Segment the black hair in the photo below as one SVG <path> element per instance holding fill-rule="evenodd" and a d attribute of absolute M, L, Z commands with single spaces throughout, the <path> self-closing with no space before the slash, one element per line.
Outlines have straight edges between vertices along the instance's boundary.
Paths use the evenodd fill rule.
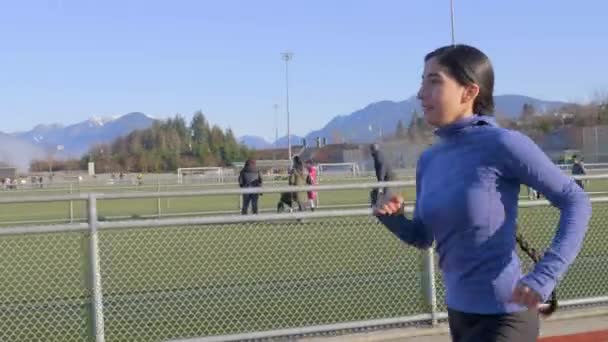
<path fill-rule="evenodd" d="M 436 58 L 438 64 L 446 68 L 450 76 L 454 78 L 461 85 L 466 85 L 475 84 L 479 86 L 479 93 L 474 102 L 473 110 L 475 114 L 484 115 L 493 115 L 495 109 L 493 96 L 494 84 L 494 73 L 492 65 L 488 57 L 478 49 L 471 46 L 459 44 L 441 47 L 426 55 L 425 62 L 432 58 Z"/>
<path fill-rule="evenodd" d="M 303 170 L 303 163 L 300 157 L 300 156 L 297 155 L 293 157 L 293 167 L 298 170 Z"/>
<path fill-rule="evenodd" d="M 377 152 L 378 150 L 379 152 L 379 145 L 376 143 L 372 143 L 374 144 L 370 144 L 370 152 L 373 154 Z"/>

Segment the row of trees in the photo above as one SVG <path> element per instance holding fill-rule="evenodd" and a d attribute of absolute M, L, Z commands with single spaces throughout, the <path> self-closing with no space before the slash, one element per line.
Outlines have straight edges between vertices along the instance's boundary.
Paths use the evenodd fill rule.
<path fill-rule="evenodd" d="M 576 104 L 568 105 L 552 112 L 539 114 L 533 105 L 527 104 L 523 106 L 520 118 L 516 120 L 504 118 L 500 119 L 502 125 L 509 128 L 520 130 L 535 140 L 548 133 L 564 127 L 587 127 L 599 125 L 608 125 L 608 101 L 602 101 L 596 103 L 584 105 Z"/>
<path fill-rule="evenodd" d="M 409 124 L 406 127 L 402 120 L 398 120 L 396 127 L 395 132 L 393 136 L 388 138 L 388 140 L 396 139 L 397 140 L 406 140 L 412 143 L 423 144 L 429 144 L 432 140 L 432 130 L 431 126 L 427 124 L 422 114 L 415 111 L 411 115 Z"/>
<path fill-rule="evenodd" d="M 201 111 L 195 113 L 189 126 L 182 117 L 178 115 L 165 121 L 156 121 L 151 128 L 143 130 L 136 130 L 126 136 L 118 138 L 113 143 L 94 146 L 78 163 L 80 169 L 86 169 L 88 161 L 95 161 L 96 172 L 160 172 L 173 171 L 181 167 L 210 166 L 227 166 L 236 161 L 241 161 L 251 156 L 251 151 L 238 143 L 232 129 L 222 130 L 218 125 L 210 125 Z M 31 171 L 49 171 L 49 161 L 34 161 L 31 165 Z M 74 161 L 54 164 L 53 169 L 59 171 L 64 166 L 74 166 Z"/>
<path fill-rule="evenodd" d="M 149 129 L 136 131 L 109 144 L 95 146 L 90 153 L 78 161 L 55 162 L 42 160 L 32 162 L 31 171 L 47 171 L 51 168 L 55 170 L 86 169 L 88 161 L 95 161 L 98 172 L 150 172 L 173 171 L 180 167 L 207 166 L 227 166 L 236 161 L 242 161 L 252 156 L 252 152 L 238 143 L 231 129 L 223 130 L 216 125 L 211 126 L 200 111 L 195 113 L 189 125 L 179 115 L 162 122 L 157 122 Z M 568 126 L 583 126 L 608 125 L 608 100 L 586 105 L 569 105 L 552 113 L 539 114 L 532 104 L 524 104 L 519 119 L 512 119 L 496 114 L 501 126 L 519 130 L 536 139 L 551 131 Z M 433 141 L 432 128 L 425 121 L 422 114 L 414 112 L 407 127 L 402 120 L 398 121 L 393 135 L 384 139 L 407 140 L 412 143 L 426 145 Z"/>
<path fill-rule="evenodd" d="M 608 98 L 607 100 L 585 105 L 576 104 L 568 105 L 551 113 L 545 113 L 540 114 L 532 104 L 527 103 L 523 105 L 520 115 L 517 119 L 511 119 L 497 113 L 496 117 L 501 126 L 521 131 L 534 139 L 538 138 L 561 127 L 574 126 L 582 127 L 600 125 L 608 125 Z M 432 134 L 432 129 L 424 120 L 423 116 L 417 112 L 414 112 L 407 127 L 402 120 L 398 120 L 394 133 L 388 140 L 394 139 L 405 140 L 414 143 L 428 144 L 433 139 Z"/>
<path fill-rule="evenodd" d="M 227 166 L 236 161 L 241 161 L 249 157 L 252 153 L 246 147 L 238 143 L 232 130 L 228 129 L 224 131 L 217 125 L 211 126 L 201 111 L 194 114 L 189 126 L 180 115 L 162 122 L 155 122 L 151 128 L 143 130 L 137 130 L 126 136 L 119 138 L 110 144 L 95 146 L 84 159 L 95 162 L 102 171 L 112 171 L 119 170 L 145 172 L 173 171 L 180 167 L 207 166 Z"/>

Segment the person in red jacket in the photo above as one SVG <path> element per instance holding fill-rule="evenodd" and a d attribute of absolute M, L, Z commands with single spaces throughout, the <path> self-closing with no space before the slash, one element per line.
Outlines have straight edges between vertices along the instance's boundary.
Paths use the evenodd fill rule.
<path fill-rule="evenodd" d="M 308 172 L 307 183 L 310 185 L 316 185 L 318 184 L 317 173 L 317 168 L 314 163 L 313 160 L 307 160 L 306 165 L 307 170 Z M 314 211 L 316 207 L 317 193 L 316 191 L 309 191 L 308 194 L 309 205 L 312 211 Z"/>

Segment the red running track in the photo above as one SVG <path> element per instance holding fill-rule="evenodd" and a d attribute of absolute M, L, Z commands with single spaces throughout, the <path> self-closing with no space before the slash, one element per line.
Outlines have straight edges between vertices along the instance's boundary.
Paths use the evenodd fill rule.
<path fill-rule="evenodd" d="M 600 331 L 596 331 L 584 333 L 575 334 L 571 335 L 555 336 L 541 338 L 537 341 L 542 342 L 608 342 L 608 330 L 602 330 Z"/>

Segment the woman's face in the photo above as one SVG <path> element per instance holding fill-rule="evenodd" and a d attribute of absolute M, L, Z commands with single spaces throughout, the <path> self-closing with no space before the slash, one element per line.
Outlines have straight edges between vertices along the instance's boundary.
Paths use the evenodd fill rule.
<path fill-rule="evenodd" d="M 446 125 L 466 116 L 473 114 L 473 103 L 479 91 L 479 87 L 475 85 L 462 86 L 453 78 L 449 74 L 446 68 L 440 65 L 435 58 L 431 58 L 425 63 L 424 72 L 422 78 L 422 84 L 417 96 L 421 102 L 424 113 L 425 120 L 431 125 L 437 127 Z"/>

